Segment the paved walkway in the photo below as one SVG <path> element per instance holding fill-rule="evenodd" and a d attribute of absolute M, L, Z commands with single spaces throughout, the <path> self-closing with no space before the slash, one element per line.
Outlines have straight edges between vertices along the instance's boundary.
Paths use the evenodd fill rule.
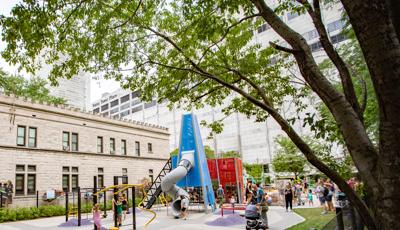
<path fill-rule="evenodd" d="M 172 218 L 172 216 L 167 215 L 167 210 L 164 208 L 157 210 L 156 208 L 157 218 L 148 227 L 149 230 L 202 230 L 209 229 L 213 230 L 230 229 L 244 229 L 245 221 L 235 210 L 235 214 L 229 214 L 229 211 L 224 212 L 224 216 L 223 218 L 217 213 L 206 214 L 197 210 L 196 207 L 192 207 L 187 220 L 177 219 Z M 90 215 L 88 221 L 86 218 L 86 214 L 82 214 L 82 226 L 78 227 L 71 222 L 69 225 L 65 223 L 65 217 L 60 217 L 46 218 L 26 221 L 12 222 L 0 224 L 0 229 L 3 230 L 50 230 L 54 229 L 73 230 L 86 230 L 93 229 L 93 226 Z M 270 229 L 275 230 L 281 230 L 301 222 L 304 219 L 293 212 L 287 212 L 281 207 L 270 207 L 268 214 Z M 146 212 L 139 212 L 137 214 L 137 225 L 138 229 L 143 229 L 144 224 L 150 219 L 152 215 Z M 113 222 L 111 218 L 111 211 L 109 217 L 102 220 L 102 225 L 105 227 L 109 227 L 113 226 Z M 133 221 L 129 214 L 127 218 L 124 222 L 125 226 L 119 229 L 132 229 L 132 225 L 127 225 Z"/>

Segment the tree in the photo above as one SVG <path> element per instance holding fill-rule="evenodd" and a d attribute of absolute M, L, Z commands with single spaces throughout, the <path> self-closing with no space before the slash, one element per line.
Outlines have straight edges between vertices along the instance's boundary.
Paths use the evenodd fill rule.
<path fill-rule="evenodd" d="M 259 180 L 261 178 L 263 170 L 263 166 L 260 164 L 253 164 L 243 163 L 243 167 L 245 168 L 247 174 L 253 177 L 254 179 Z"/>
<path fill-rule="evenodd" d="M 279 137 L 274 141 L 280 146 L 274 157 L 272 163 L 275 172 L 289 172 L 294 174 L 294 178 L 297 178 L 300 174 L 304 172 L 304 168 L 306 164 L 306 160 L 304 156 L 300 155 L 301 153 L 298 149 L 290 139 L 283 137 Z"/>
<path fill-rule="evenodd" d="M 123 83 L 124 87 L 143 91 L 142 100 L 151 100 L 154 96 L 160 101 L 167 99 L 188 109 L 195 107 L 222 105 L 227 97 L 233 98 L 224 110 L 227 115 L 238 112 L 255 117 L 257 121 L 264 121 L 270 115 L 300 150 L 310 163 L 334 181 L 355 206 L 369 229 L 400 229 L 400 214 L 397 210 L 400 202 L 396 187 L 400 182 L 400 143 L 397 139 L 400 135 L 400 105 L 400 50 L 399 33 L 400 3 L 393 0 L 341 0 L 359 43 L 368 68 L 378 103 L 379 119 L 379 138 L 376 147 L 367 134 L 364 117 L 347 64 L 333 46 L 323 23 L 320 2 L 315 0 L 311 4 L 304 0 L 280 0 L 275 10 L 263 0 L 173 1 L 135 1 L 121 0 L 116 2 L 53 0 L 45 1 L 25 0 L 14 8 L 10 17 L 1 17 L 2 37 L 8 44 L 2 55 L 9 63 L 18 63 L 29 72 L 34 72 L 37 67 L 37 56 L 42 56 L 43 60 L 53 66 L 49 78 L 52 82 L 58 77 L 71 77 L 81 70 L 89 72 L 102 73 Z M 341 137 L 372 198 L 370 210 L 340 175 L 319 159 L 316 153 L 296 131 L 280 112 L 280 106 L 290 97 L 295 107 L 300 109 L 305 107 L 301 100 L 308 89 L 316 94 L 327 107 L 339 128 Z M 319 67 L 305 39 L 281 20 L 279 14 L 285 11 L 294 11 L 308 14 L 319 35 L 319 39 L 323 48 L 339 73 L 341 88 L 337 89 Z M 282 46 L 272 42 L 269 47 L 265 47 L 252 40 L 252 32 L 263 23 L 267 23 L 289 46 Z M 291 59 L 297 66 L 304 79 L 294 79 L 284 71 L 292 64 Z"/>
<path fill-rule="evenodd" d="M 241 157 L 239 153 L 237 151 L 231 150 L 232 151 L 222 152 L 222 158 L 239 158 Z"/>
<path fill-rule="evenodd" d="M 65 104 L 65 100 L 63 98 L 55 97 L 51 95 L 49 89 L 45 86 L 48 84 L 46 80 L 38 77 L 34 77 L 28 80 L 23 77 L 19 75 L 10 75 L 2 70 L 0 68 L 0 88 L 4 93 L 8 95 L 12 94 L 16 96 L 29 98 L 35 101 L 39 101 L 48 102 L 56 105 Z"/>

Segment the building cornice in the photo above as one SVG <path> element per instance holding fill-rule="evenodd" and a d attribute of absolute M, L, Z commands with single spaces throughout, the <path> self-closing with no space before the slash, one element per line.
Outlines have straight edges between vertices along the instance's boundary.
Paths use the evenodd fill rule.
<path fill-rule="evenodd" d="M 88 155 L 93 156 L 99 157 L 118 158 L 122 158 L 148 160 L 153 160 L 166 161 L 169 159 L 167 158 L 154 157 L 140 156 L 120 155 L 114 155 L 102 153 L 85 152 L 79 151 L 78 152 L 72 151 L 68 151 L 52 149 L 36 148 L 32 148 L 20 146 L 14 146 L 0 145 L 0 149 L 14 150 L 23 151 L 34 153 L 40 153 L 44 152 L 49 153 L 49 152 L 54 153 L 64 154 L 69 156 L 73 155 L 84 156 Z"/>

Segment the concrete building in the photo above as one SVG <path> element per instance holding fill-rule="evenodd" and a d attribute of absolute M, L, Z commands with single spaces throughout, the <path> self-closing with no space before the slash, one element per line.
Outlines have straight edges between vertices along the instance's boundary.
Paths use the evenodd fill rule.
<path fill-rule="evenodd" d="M 207 106 L 199 111 L 193 111 L 198 117 L 198 121 L 205 120 L 209 122 L 223 118 L 224 129 L 222 133 L 214 136 L 213 138 L 207 138 L 211 130 L 201 127 L 201 133 L 204 144 L 209 146 L 218 153 L 234 150 L 241 154 L 244 163 L 260 163 L 267 164 L 271 163 L 272 158 L 277 146 L 275 145 L 274 140 L 277 136 L 283 133 L 275 121 L 271 118 L 262 123 L 256 123 L 253 118 L 248 118 L 240 114 L 236 114 L 226 117 L 221 111 L 222 107 L 212 108 Z M 154 101 L 147 103 L 143 103 L 139 100 L 137 92 L 130 92 L 121 89 L 111 93 L 104 94 L 102 98 L 92 103 L 93 112 L 102 114 L 105 116 L 120 117 L 147 122 L 168 127 L 170 131 L 170 150 L 176 149 L 179 145 L 180 126 L 182 113 L 187 112 L 179 109 L 174 109 L 170 112 L 165 103 L 158 104 Z M 306 14 L 289 13 L 281 16 L 281 19 L 285 22 L 292 28 L 304 36 L 310 46 L 317 61 L 321 61 L 327 57 L 319 41 L 319 36 L 313 25 L 311 18 Z M 341 32 L 345 24 L 341 21 L 343 9 L 340 3 L 332 6 L 322 6 L 323 16 L 323 20 L 327 28 L 327 31 L 333 44 L 337 45 L 347 39 Z M 271 41 L 277 42 L 283 46 L 287 46 L 286 42 L 265 22 L 254 32 L 253 43 L 260 43 L 264 46 L 268 46 Z M 288 118 L 299 115 L 288 105 L 283 114 Z M 300 123 L 293 125 L 300 134 L 304 134 L 309 131 L 304 129 Z M 290 70 L 301 78 L 297 69 Z M 270 0 L 269 4 L 275 5 L 276 1 Z"/>
<path fill-rule="evenodd" d="M 169 157 L 169 136 L 168 129 L 164 127 L 119 119 L 107 118 L 74 109 L 34 103 L 27 100 L 0 95 L 0 129 L 2 133 L 0 137 L 0 182 L 11 181 L 14 185 L 13 194 L 14 192 L 13 206 L 21 206 L 30 205 L 35 203 L 36 191 L 39 191 L 40 197 L 49 189 L 71 191 L 78 186 L 88 188 L 93 187 L 93 177 L 98 176 L 99 187 L 113 185 L 113 176 L 128 175 L 128 183 L 137 183 L 142 179 L 157 176 Z"/>

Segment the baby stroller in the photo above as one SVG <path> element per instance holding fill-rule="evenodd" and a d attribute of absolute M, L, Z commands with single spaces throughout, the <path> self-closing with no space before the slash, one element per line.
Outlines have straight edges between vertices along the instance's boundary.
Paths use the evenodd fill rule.
<path fill-rule="evenodd" d="M 245 211 L 246 225 L 246 230 L 257 229 L 255 230 L 262 229 L 266 229 L 266 225 L 265 227 L 260 218 L 260 214 L 256 206 L 257 205 L 252 204 L 248 204 Z"/>

